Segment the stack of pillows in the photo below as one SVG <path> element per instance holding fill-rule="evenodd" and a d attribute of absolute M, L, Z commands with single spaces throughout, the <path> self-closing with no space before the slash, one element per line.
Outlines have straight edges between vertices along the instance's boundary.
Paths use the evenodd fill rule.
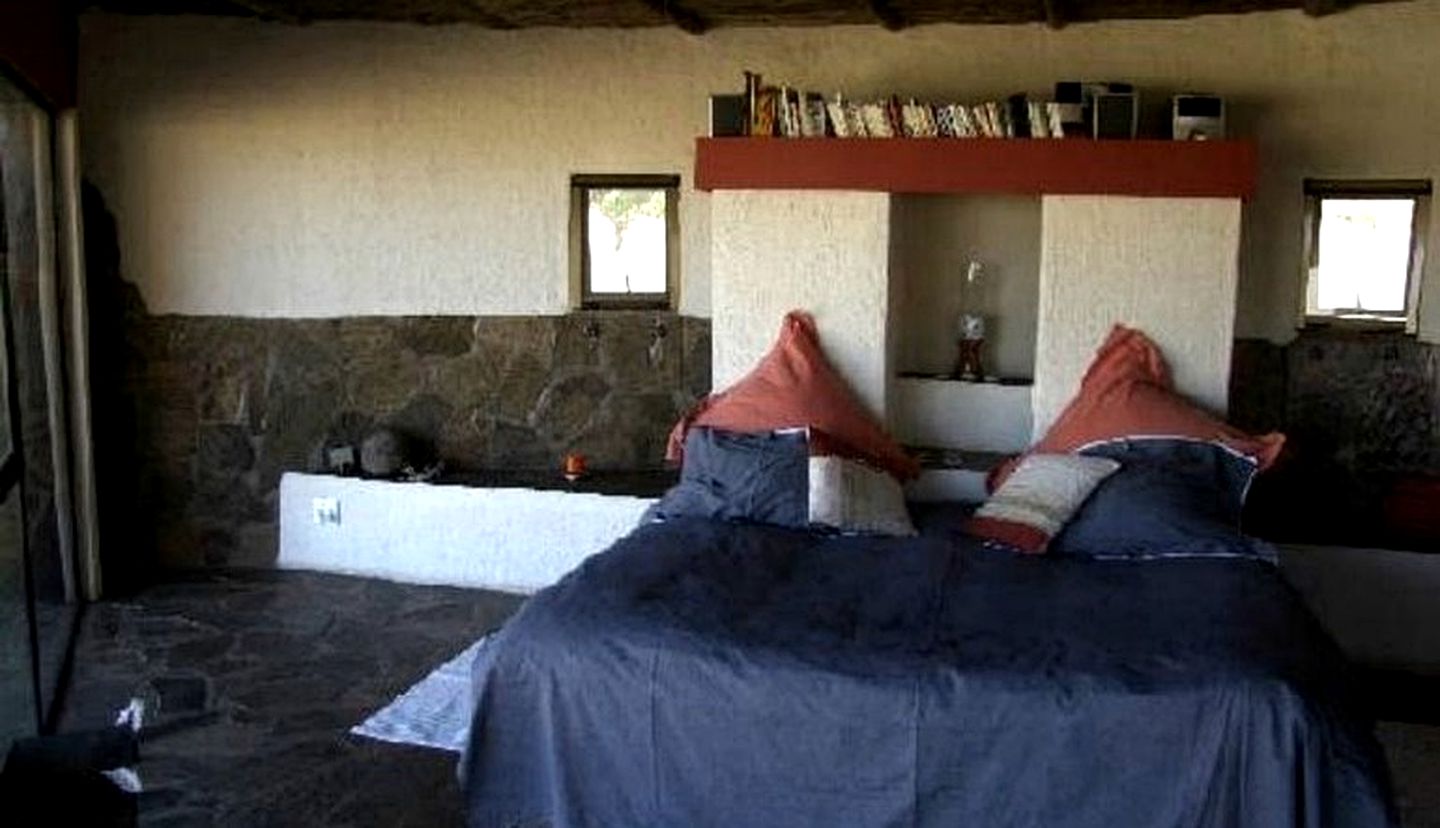
<path fill-rule="evenodd" d="M 813 319 L 800 311 L 786 315 L 778 341 L 750 373 L 726 390 L 710 395 L 674 427 L 669 439 L 667 460 L 683 463 L 681 480 L 657 505 L 652 514 L 661 518 L 697 516 L 769 523 L 796 528 L 822 528 L 846 532 L 912 536 L 915 532 L 906 508 L 901 482 L 918 475 L 919 467 L 864 408 L 823 355 Z"/>
<path fill-rule="evenodd" d="M 1253 476 L 1276 461 L 1284 442 L 1283 434 L 1248 435 L 1211 416 L 1178 395 L 1159 348 L 1140 331 L 1116 325 L 1082 378 L 1080 389 L 1043 438 L 1025 454 L 995 469 L 990 481 L 993 494 L 968 523 L 969 533 L 1028 552 L 1127 558 L 1208 555 L 1269 555 L 1239 533 L 1241 510 Z"/>
<path fill-rule="evenodd" d="M 1253 475 L 1274 463 L 1285 441 L 1281 434 L 1250 436 L 1205 413 L 1177 393 L 1159 349 L 1140 331 L 1116 325 L 1097 353 L 1074 399 L 1035 447 L 991 472 L 991 496 L 965 525 L 969 534 L 1025 552 L 1125 558 L 1259 554 L 1239 532 L 1240 512 Z M 696 516 L 859 533 L 902 536 L 915 534 L 900 484 L 918 474 L 918 463 L 886 434 L 824 357 L 812 318 L 794 311 L 785 318 L 778 342 L 751 372 L 731 387 L 706 398 L 672 429 L 667 458 L 683 464 L 681 481 L 652 510 L 659 519 Z"/>

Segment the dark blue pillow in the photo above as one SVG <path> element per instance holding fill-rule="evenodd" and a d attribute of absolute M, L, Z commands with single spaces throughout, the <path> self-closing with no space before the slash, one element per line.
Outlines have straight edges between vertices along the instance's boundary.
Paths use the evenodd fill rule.
<path fill-rule="evenodd" d="M 666 519 L 689 516 L 774 524 L 798 529 L 809 526 L 809 449 L 807 435 L 802 431 L 770 433 L 737 433 L 701 427 L 692 429 L 686 437 L 681 478 L 646 515 L 650 518 Z"/>
<path fill-rule="evenodd" d="M 1182 439 L 1153 438 L 1115 440 L 1085 448 L 1079 453 L 1118 460 L 1122 467 L 1101 484 L 1051 544 L 1051 554 L 1099 558 L 1148 558 L 1213 556 L 1273 557 L 1267 545 L 1250 539 L 1240 531 L 1241 512 L 1248 488 L 1257 468 L 1255 461 L 1215 443 Z"/>

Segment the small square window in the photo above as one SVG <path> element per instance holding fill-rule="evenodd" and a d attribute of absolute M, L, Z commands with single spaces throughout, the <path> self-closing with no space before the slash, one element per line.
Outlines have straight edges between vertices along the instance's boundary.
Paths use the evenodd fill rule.
<path fill-rule="evenodd" d="M 634 175 L 575 175 L 571 180 L 572 270 L 582 308 L 652 309 L 672 307 L 677 257 L 677 216 L 678 176 Z"/>
<path fill-rule="evenodd" d="M 1429 181 L 1306 181 L 1306 286 L 1303 313 L 1303 322 L 1403 328 L 1412 333 L 1415 329 L 1423 258 L 1422 234 L 1426 224 L 1431 186 Z"/>

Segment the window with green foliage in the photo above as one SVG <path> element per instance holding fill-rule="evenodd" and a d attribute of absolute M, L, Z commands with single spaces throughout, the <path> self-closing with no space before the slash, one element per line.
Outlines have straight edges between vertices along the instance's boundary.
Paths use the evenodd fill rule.
<path fill-rule="evenodd" d="M 575 175 L 571 180 L 572 245 L 573 273 L 578 284 L 580 305 L 586 308 L 672 308 L 676 253 L 676 204 L 679 182 L 678 176 L 633 175 Z"/>

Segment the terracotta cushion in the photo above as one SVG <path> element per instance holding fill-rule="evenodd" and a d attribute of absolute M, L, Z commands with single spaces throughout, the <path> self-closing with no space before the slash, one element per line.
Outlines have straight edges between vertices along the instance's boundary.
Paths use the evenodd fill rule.
<path fill-rule="evenodd" d="M 1284 445 L 1284 434 L 1250 435 L 1219 420 L 1176 392 L 1168 368 L 1158 347 L 1140 331 L 1116 324 L 1083 377 L 1079 391 L 1042 438 L 1027 453 L 1069 453 L 1095 443 L 1127 437 L 1164 436 L 1217 442 L 1256 460 L 1261 472 L 1273 463 Z M 1011 461 L 996 469 L 990 480 L 992 489 L 1004 482 L 1018 461 Z"/>
<path fill-rule="evenodd" d="M 809 428 L 821 431 L 846 449 L 843 453 L 885 470 L 902 480 L 918 475 L 919 464 L 903 450 L 868 412 L 824 356 L 812 317 L 794 310 L 785 316 L 777 342 L 749 374 L 724 390 L 710 394 L 675 425 L 669 437 L 667 460 L 681 462 L 686 434 L 692 427 L 703 426 L 737 432 L 756 432 L 790 428 Z"/>

